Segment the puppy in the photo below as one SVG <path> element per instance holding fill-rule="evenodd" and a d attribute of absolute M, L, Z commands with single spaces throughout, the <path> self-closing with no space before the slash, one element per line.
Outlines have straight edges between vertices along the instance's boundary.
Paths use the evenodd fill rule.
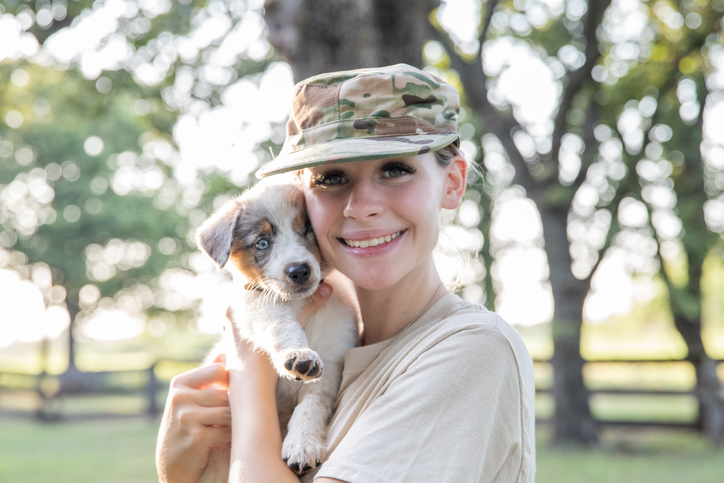
<path fill-rule="evenodd" d="M 358 344 L 359 312 L 347 287 L 335 283 L 332 296 L 315 314 L 304 329 L 298 324 L 297 315 L 329 270 L 325 267 L 307 216 L 302 189 L 293 183 L 263 181 L 225 205 L 202 225 L 197 234 L 197 243 L 219 266 L 230 269 L 238 292 L 230 303 L 233 310 L 232 335 L 226 331 L 219 346 L 210 356 L 212 361 L 216 352 L 235 350 L 240 338 L 251 342 L 255 349 L 267 352 L 280 378 L 277 385 L 277 405 L 282 429 L 286 428 L 281 456 L 295 473 L 301 474 L 321 464 L 326 456 L 326 425 L 332 411 L 341 380 L 345 351 Z M 227 481 L 229 470 L 229 447 L 212 452 L 209 466 L 200 481 Z"/>

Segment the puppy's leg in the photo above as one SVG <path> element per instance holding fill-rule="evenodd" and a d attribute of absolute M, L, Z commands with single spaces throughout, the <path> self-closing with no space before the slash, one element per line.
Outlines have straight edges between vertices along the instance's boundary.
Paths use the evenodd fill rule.
<path fill-rule="evenodd" d="M 309 348 L 309 344 L 305 332 L 293 316 L 293 310 L 284 310 L 277 308 L 277 310 L 258 310 L 247 315 L 247 319 L 253 320 L 254 324 L 249 324 L 245 327 L 241 326 L 236 323 L 232 324 L 237 345 L 241 339 L 251 340 L 257 348 L 261 349 L 269 355 L 278 374 L 285 378 L 307 382 L 315 380 L 322 374 L 323 366 L 320 356 Z"/>
<path fill-rule="evenodd" d="M 337 354 L 333 351 L 325 352 L 325 361 L 327 369 L 323 378 L 313 384 L 297 386 L 299 403 L 294 410 L 287 426 L 288 432 L 283 444 L 282 455 L 291 469 L 300 474 L 323 463 L 326 458 L 326 444 L 327 422 L 332 410 L 342 378 L 343 352 L 335 347 Z M 287 387 L 292 383 L 286 382 Z"/>
<path fill-rule="evenodd" d="M 282 457 L 289 467 L 299 475 L 320 465 L 326 459 L 326 421 L 331 411 L 332 401 L 328 394 L 323 389 L 321 384 L 312 384 L 301 387 L 299 404 L 295 408 L 288 425 L 288 432 L 282 446 Z"/>
<path fill-rule="evenodd" d="M 309 382 L 316 380 L 321 376 L 323 369 L 322 359 L 316 352 L 310 349 L 305 332 L 296 320 L 286 320 L 271 327 L 271 352 L 272 360 L 279 374 L 294 379 Z"/>

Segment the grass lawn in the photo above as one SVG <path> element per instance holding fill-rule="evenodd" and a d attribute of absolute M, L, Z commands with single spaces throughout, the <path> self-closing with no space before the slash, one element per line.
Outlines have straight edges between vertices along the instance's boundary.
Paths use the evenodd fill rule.
<path fill-rule="evenodd" d="M 606 429 L 601 432 L 601 442 L 598 448 L 590 450 L 578 450 L 554 448 L 547 444 L 548 434 L 544 427 L 537 430 L 537 483 L 719 483 L 724 481 L 724 447 L 714 447 L 702 436 L 691 431 L 662 429 Z"/>
<path fill-rule="evenodd" d="M 154 459 L 154 452 L 158 423 L 139 418 L 63 423 L 51 423 L 43 424 L 26 420 L 12 420 L 4 416 L 0 421 L 0 482 L 7 483 L 92 483 L 157 483 Z"/>
<path fill-rule="evenodd" d="M 139 418 L 81 422 L 41 424 L 27 420 L 13 420 L 7 417 L 0 417 L 0 482 L 7 483 L 87 482 L 100 483 L 155 483 L 156 479 L 153 456 L 158 423 Z M 547 443 L 548 434 L 546 428 L 539 428 L 538 433 L 537 483 L 690 483 L 713 483 L 724 481 L 724 447 L 716 448 L 710 446 L 705 439 L 695 433 L 671 430 L 629 430 L 619 429 L 602 431 L 601 447 L 593 450 L 552 449 Z"/>

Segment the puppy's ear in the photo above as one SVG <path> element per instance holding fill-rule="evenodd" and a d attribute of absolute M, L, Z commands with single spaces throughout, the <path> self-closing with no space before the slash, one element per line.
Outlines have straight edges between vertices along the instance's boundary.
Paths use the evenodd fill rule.
<path fill-rule="evenodd" d="M 217 263 L 220 268 L 223 268 L 227 262 L 230 254 L 237 219 L 240 208 L 240 203 L 236 200 L 232 200 L 226 204 L 218 211 L 205 221 L 196 234 L 197 245 L 202 250 Z"/>

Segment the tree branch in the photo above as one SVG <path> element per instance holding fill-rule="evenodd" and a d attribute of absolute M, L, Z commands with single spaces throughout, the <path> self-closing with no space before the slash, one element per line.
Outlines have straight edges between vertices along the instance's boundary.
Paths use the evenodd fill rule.
<path fill-rule="evenodd" d="M 499 139 L 505 148 L 511 162 L 515 168 L 515 175 L 514 182 L 524 187 L 530 194 L 536 190 L 536 181 L 532 176 L 525 161 L 514 142 L 511 134 L 514 129 L 520 127 L 511 114 L 506 116 L 488 100 L 487 81 L 480 62 L 480 57 L 476 58 L 474 62 L 468 62 L 459 55 L 449 35 L 445 31 L 436 30 L 436 39 L 446 47 L 450 58 L 451 68 L 457 72 L 465 89 L 465 95 L 469 106 L 480 117 L 487 129 Z M 482 50 L 490 28 L 491 22 L 498 0 L 488 0 L 479 38 L 479 52 L 482 56 Z"/>
<path fill-rule="evenodd" d="M 45 29 L 39 28 L 36 24 L 30 31 L 36 38 L 39 44 L 43 45 L 48 38 L 55 33 L 62 29 L 67 27 L 71 25 L 75 17 L 69 14 L 64 19 L 60 20 L 55 20 Z"/>
<path fill-rule="evenodd" d="M 586 42 L 585 55 L 586 59 L 583 66 L 569 75 L 567 85 L 564 86 L 558 111 L 554 119 L 554 129 L 552 137 L 552 145 L 551 154 L 555 167 L 549 170 L 550 173 L 546 180 L 547 185 L 557 182 L 559 167 L 558 158 L 563 136 L 567 131 L 568 124 L 567 117 L 576 94 L 580 92 L 590 78 L 593 68 L 601 57 L 596 36 L 596 32 L 603 18 L 604 13 L 612 0 L 588 1 L 588 12 L 583 33 Z M 575 180 L 582 183 L 585 178 L 579 179 Z"/>

